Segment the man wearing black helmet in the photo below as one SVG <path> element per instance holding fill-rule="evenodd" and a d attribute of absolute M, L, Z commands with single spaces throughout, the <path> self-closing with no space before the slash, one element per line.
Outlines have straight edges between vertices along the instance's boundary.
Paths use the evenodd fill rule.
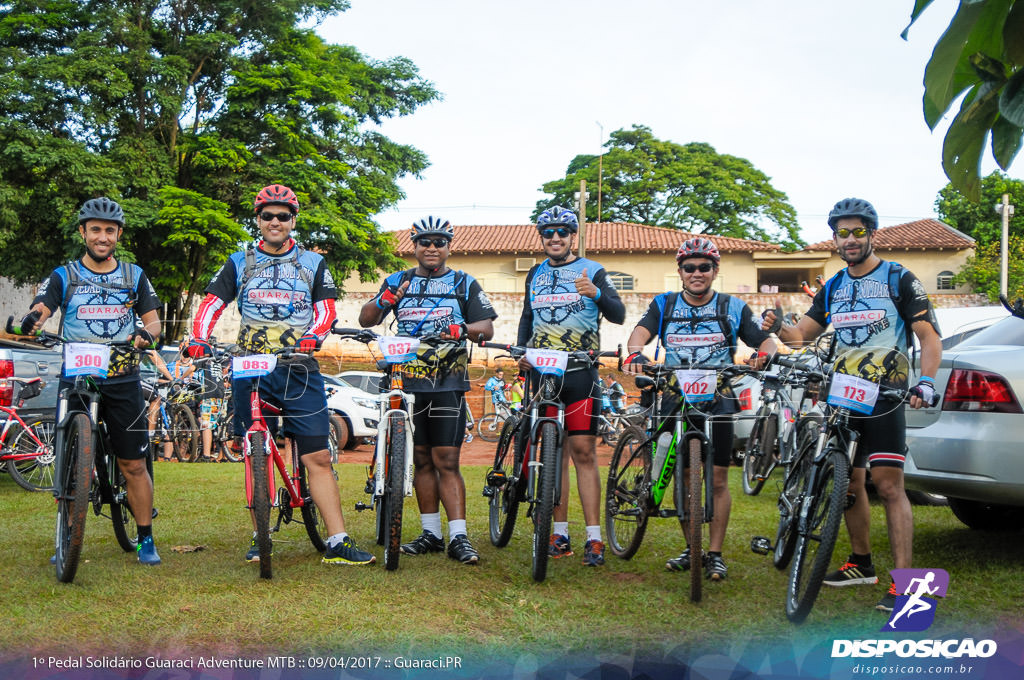
<path fill-rule="evenodd" d="M 255 245 L 231 255 L 207 287 L 205 296 L 192 322 L 192 340 L 186 351 L 196 359 L 213 353 L 208 339 L 221 313 L 232 300 L 237 300 L 241 321 L 237 344 L 249 353 L 260 353 L 291 345 L 312 355 L 332 328 L 336 315 L 334 302 L 338 292 L 323 256 L 300 247 L 291 236 L 300 206 L 294 192 L 286 186 L 275 184 L 263 188 L 253 202 L 262 239 Z M 234 434 L 240 437 L 251 425 L 250 399 L 252 380 L 258 380 L 260 396 L 280 406 L 285 417 L 283 430 L 291 438 L 309 474 L 310 493 L 324 521 L 329 536 L 321 562 L 331 565 L 369 565 L 376 561 L 372 554 L 359 548 L 346 531 L 338 487 L 328 450 L 329 418 L 324 383 L 315 358 L 279 364 L 271 374 L 258 378 L 234 379 L 233 386 L 235 420 Z M 259 562 L 259 552 L 254 534 L 245 557 L 248 562 Z"/>
<path fill-rule="evenodd" d="M 469 540 L 466 525 L 465 483 L 459 468 L 461 446 L 466 430 L 464 400 L 465 392 L 469 389 L 466 338 L 489 340 L 493 335 L 493 320 L 497 315 L 481 286 L 472 276 L 446 266 L 455 229 L 445 220 L 429 217 L 413 224 L 411 234 L 417 266 L 412 269 L 391 274 L 382 284 L 377 295 L 362 307 L 359 318 L 362 328 L 380 324 L 391 312 L 395 315 L 398 335 L 413 337 L 430 336 L 419 345 L 416 359 L 403 365 L 404 389 L 415 396 L 413 419 L 414 435 L 414 483 L 423 531 L 419 537 L 401 546 L 402 552 L 411 556 L 444 551 L 440 511 L 443 503 L 448 518 L 449 540 L 447 551 L 449 557 L 464 564 L 477 564 L 480 556 Z"/>
<path fill-rule="evenodd" d="M 934 314 L 923 286 L 913 274 L 895 262 L 883 261 L 873 252 L 872 241 L 879 219 L 873 206 L 863 199 L 849 198 L 838 202 L 829 214 L 828 223 L 833 230 L 836 249 L 847 265 L 817 291 L 810 309 L 796 324 L 783 326 L 772 309 L 764 313 L 763 329 L 776 332 L 784 343 L 796 346 L 814 339 L 831 323 L 835 330 L 837 370 L 876 383 L 880 381 L 882 386 L 905 389 L 910 383 L 910 332 L 917 336 L 921 349 L 921 374 L 916 385 L 910 389 L 910 406 L 915 409 L 938 401 L 933 385 L 942 350 Z M 854 501 L 844 514 L 853 552 L 839 570 L 825 576 L 824 584 L 837 587 L 878 582 L 870 551 L 870 513 L 865 485 L 867 469 L 870 465 L 872 481 L 885 508 L 894 568 L 910 568 L 912 559 L 913 513 L 904 490 L 905 417 L 903 404 L 880 400 L 863 406 L 863 416 L 851 420 L 861 433 L 848 492 Z M 875 607 L 881 611 L 892 611 L 897 593 L 893 583 Z"/>
<path fill-rule="evenodd" d="M 578 220 L 574 213 L 558 205 L 539 214 L 537 227 L 546 258 L 529 271 L 526 278 L 526 295 L 518 333 L 517 345 L 568 351 L 600 351 L 599 327 L 602 316 L 612 323 L 621 324 L 625 317 L 625 307 L 603 267 L 595 261 L 578 257 L 572 251 L 573 239 L 578 230 Z M 562 380 L 559 398 L 565 403 L 566 455 L 562 457 L 562 479 L 567 480 L 570 457 L 576 470 L 578 491 L 583 508 L 586 536 L 582 561 L 585 566 L 601 566 L 604 562 L 604 548 L 600 526 L 600 481 L 596 453 L 600 390 L 597 370 L 593 368 L 573 367 L 571 363 Z M 568 525 L 569 483 L 561 484 L 562 496 L 553 513 L 553 532 L 549 541 L 549 556 L 557 558 L 572 556 Z M 539 376 L 524 356 L 519 369 L 531 372 L 531 384 L 536 385 Z"/>
<path fill-rule="evenodd" d="M 86 254 L 80 259 L 57 268 L 41 286 L 29 313 L 21 322 L 22 331 L 28 334 L 41 327 L 55 311 L 62 311 L 60 335 L 67 341 L 103 344 L 115 341 L 133 340 L 137 349 L 153 346 L 161 330 L 157 311 L 161 304 L 145 273 L 136 265 L 118 261 L 114 256 L 117 243 L 123 233 L 124 215 L 120 205 L 107 197 L 85 201 L 79 212 L 79 233 L 85 244 Z M 100 390 L 100 416 L 105 422 L 119 467 L 125 477 L 128 500 L 138 527 L 137 557 L 140 563 L 154 566 L 161 562 L 153 541 L 152 528 L 153 484 L 145 463 L 149 451 L 146 406 L 142 396 L 137 356 L 112 350 L 107 378 L 94 378 Z M 72 385 L 66 376 L 66 365 L 62 370 L 59 391 Z"/>

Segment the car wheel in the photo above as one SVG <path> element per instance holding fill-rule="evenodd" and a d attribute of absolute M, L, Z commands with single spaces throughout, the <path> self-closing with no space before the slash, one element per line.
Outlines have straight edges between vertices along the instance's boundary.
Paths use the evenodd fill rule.
<path fill-rule="evenodd" d="M 948 503 L 953 513 L 959 520 L 970 528 L 975 530 L 1006 531 L 1018 530 L 1024 523 L 1024 507 L 1001 505 L 949 497 Z"/>
<path fill-rule="evenodd" d="M 905 492 L 911 504 L 921 506 L 944 506 L 948 505 L 948 501 L 945 496 L 912 489 L 906 489 Z"/>

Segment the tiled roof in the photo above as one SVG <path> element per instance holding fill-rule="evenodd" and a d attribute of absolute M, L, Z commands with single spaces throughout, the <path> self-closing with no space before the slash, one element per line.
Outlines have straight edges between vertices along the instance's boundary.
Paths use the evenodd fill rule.
<path fill-rule="evenodd" d="M 684 240 L 695 235 L 673 229 L 630 223 L 586 223 L 586 253 L 643 252 L 675 252 Z M 463 253 L 489 254 L 533 253 L 540 252 L 540 240 L 534 224 L 521 225 L 456 225 L 452 250 L 454 254 Z M 716 236 L 707 236 L 723 252 L 777 251 L 781 248 L 777 245 L 758 241 Z M 398 255 L 411 255 L 414 249 L 407 230 L 395 232 Z"/>
<path fill-rule="evenodd" d="M 946 224 L 935 219 L 923 219 L 907 223 L 878 229 L 873 238 L 873 247 L 877 249 L 931 249 L 938 248 L 961 249 L 973 248 L 975 244 L 974 240 Z M 834 240 L 826 240 L 808 246 L 805 250 L 812 251 L 832 251 L 835 247 Z"/>

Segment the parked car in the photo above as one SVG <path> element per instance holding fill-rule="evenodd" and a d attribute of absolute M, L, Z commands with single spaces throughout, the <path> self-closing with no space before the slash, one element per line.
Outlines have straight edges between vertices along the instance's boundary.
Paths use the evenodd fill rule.
<path fill-rule="evenodd" d="M 361 442 L 376 437 L 379 414 L 376 392 L 372 394 L 356 388 L 338 376 L 323 375 L 328 394 L 327 403 L 329 409 L 343 418 L 348 430 L 341 447 L 348 449 L 354 448 Z"/>
<path fill-rule="evenodd" d="M 380 382 L 385 374 L 379 372 L 351 370 L 339 373 L 336 377 L 355 388 L 374 395 L 379 394 L 380 390 Z"/>
<path fill-rule="evenodd" d="M 975 529 L 1017 529 L 1024 525 L 1024 421 L 1020 398 L 1024 391 L 1024 309 L 1018 307 L 1012 314 L 945 350 L 935 380 L 942 401 L 935 407 L 907 411 L 909 453 L 905 469 L 907 487 L 945 495 L 954 514 L 966 525 Z"/>

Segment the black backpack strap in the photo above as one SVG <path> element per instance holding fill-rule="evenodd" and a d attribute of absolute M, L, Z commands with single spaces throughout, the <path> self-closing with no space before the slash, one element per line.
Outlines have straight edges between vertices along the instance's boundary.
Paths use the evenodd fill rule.
<path fill-rule="evenodd" d="M 664 348 L 665 344 L 665 334 L 668 320 L 675 307 L 679 293 L 674 291 L 668 293 L 664 305 L 661 310 L 661 317 L 659 321 L 659 341 Z"/>
<path fill-rule="evenodd" d="M 77 262 L 69 262 L 63 266 L 67 274 L 67 281 L 65 287 L 61 306 L 62 310 L 66 310 L 69 302 L 75 291 L 81 284 L 81 277 L 78 271 Z"/>
<path fill-rule="evenodd" d="M 245 262 L 238 292 L 240 294 L 250 280 L 266 268 L 285 262 L 293 264 L 299 276 L 312 293 L 313 285 L 312 277 L 301 264 L 301 257 L 305 250 L 303 246 L 297 245 L 291 256 L 283 259 L 270 259 L 262 263 L 257 263 L 255 246 L 251 244 L 245 249 Z"/>
<path fill-rule="evenodd" d="M 824 286 L 825 326 L 827 326 L 830 322 L 831 294 L 835 284 L 839 278 L 847 269 L 843 268 L 827 280 Z"/>
<path fill-rule="evenodd" d="M 733 348 L 735 348 L 737 339 L 734 335 L 734 330 L 728 313 L 730 304 L 731 297 L 728 293 L 719 292 L 718 296 L 717 313 L 719 322 L 730 346 L 730 356 L 734 358 L 735 353 Z"/>

